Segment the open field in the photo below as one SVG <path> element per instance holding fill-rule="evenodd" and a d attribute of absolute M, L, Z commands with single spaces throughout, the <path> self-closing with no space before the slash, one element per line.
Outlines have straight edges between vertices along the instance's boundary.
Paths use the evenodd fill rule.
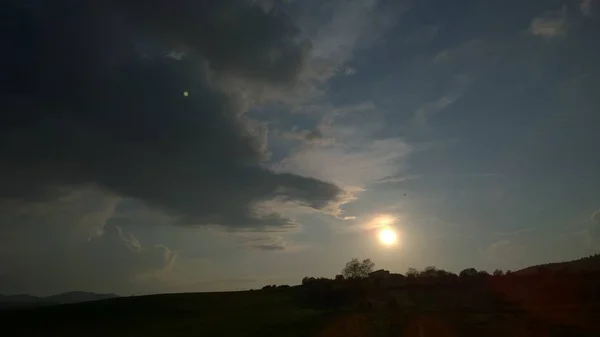
<path fill-rule="evenodd" d="M 3 327 L 13 336 L 181 336 L 386 336 L 523 336 L 599 336 L 600 306 L 589 303 L 579 305 L 554 303 L 539 304 L 513 303 L 487 298 L 475 289 L 418 289 L 406 289 L 386 293 L 387 302 L 376 296 L 369 300 L 369 307 L 349 306 L 342 308 L 311 308 L 301 303 L 302 291 L 299 287 L 266 291 L 254 291 L 219 293 L 194 293 L 129 297 L 85 303 L 33 309 L 0 312 Z M 471 293 L 471 298 L 460 301 L 456 299 L 468 294 L 460 291 Z"/>
<path fill-rule="evenodd" d="M 243 292 L 178 294 L 130 297 L 71 305 L 66 305 L 29 310 L 20 310 L 3 313 L 2 320 L 10 321 L 17 336 L 207 336 L 309 336 L 328 316 L 322 312 L 294 306 L 289 292 L 273 292 L 247 291 Z"/>

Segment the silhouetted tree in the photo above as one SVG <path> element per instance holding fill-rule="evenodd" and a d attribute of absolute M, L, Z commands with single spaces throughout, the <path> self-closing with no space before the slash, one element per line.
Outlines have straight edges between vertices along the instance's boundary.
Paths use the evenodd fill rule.
<path fill-rule="evenodd" d="M 456 279 L 458 276 L 454 273 L 445 270 L 439 269 L 441 270 L 437 270 L 437 277 L 443 281 L 448 281 Z"/>
<path fill-rule="evenodd" d="M 410 268 L 407 273 L 407 278 L 418 283 L 437 284 L 450 282 L 458 277 L 457 275 L 451 272 L 442 269 L 438 269 L 434 266 L 427 266 L 423 271 L 419 271 L 413 268 Z"/>
<path fill-rule="evenodd" d="M 478 275 L 478 271 L 474 268 L 468 268 L 463 270 L 459 273 L 459 277 L 464 278 L 474 277 Z"/>
<path fill-rule="evenodd" d="M 315 281 L 316 279 L 313 277 L 304 277 L 302 280 L 302 285 L 305 285 Z"/>
<path fill-rule="evenodd" d="M 347 279 L 362 278 L 367 278 L 372 271 L 374 267 L 374 263 L 369 259 L 365 259 L 361 262 L 356 258 L 354 258 L 346 264 L 342 271 L 342 275 Z"/>
<path fill-rule="evenodd" d="M 495 271 L 494 269 L 493 276 L 503 276 L 504 274 L 504 272 L 500 269 L 496 269 Z"/>
<path fill-rule="evenodd" d="M 406 277 L 412 280 L 417 279 L 419 275 L 419 271 L 417 269 L 413 268 L 409 268 L 406 273 Z"/>
<path fill-rule="evenodd" d="M 419 275 L 420 277 L 427 278 L 434 278 L 438 276 L 438 271 L 436 267 L 434 266 L 427 266 Z"/>

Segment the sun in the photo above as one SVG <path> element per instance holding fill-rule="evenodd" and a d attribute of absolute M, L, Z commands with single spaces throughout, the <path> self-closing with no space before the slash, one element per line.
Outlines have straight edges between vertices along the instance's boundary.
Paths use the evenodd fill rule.
<path fill-rule="evenodd" d="M 381 243 L 388 246 L 393 245 L 397 243 L 397 235 L 395 231 L 391 228 L 387 227 L 380 230 L 378 236 Z"/>

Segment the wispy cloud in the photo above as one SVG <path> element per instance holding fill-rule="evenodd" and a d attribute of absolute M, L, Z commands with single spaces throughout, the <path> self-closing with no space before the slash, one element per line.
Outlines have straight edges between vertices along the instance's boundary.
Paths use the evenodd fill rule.
<path fill-rule="evenodd" d="M 296 252 L 307 248 L 307 246 L 287 241 L 283 236 L 275 235 L 267 235 L 261 234 L 259 235 L 246 234 L 240 235 L 243 243 L 243 247 L 255 250 L 263 251 L 268 252 Z"/>
<path fill-rule="evenodd" d="M 374 135 L 384 128 L 384 121 L 376 118 L 381 114 L 371 101 L 358 104 L 335 108 L 329 105 L 321 107 L 322 118 L 316 129 L 322 137 L 337 141 L 318 147 L 300 147 L 288 157 L 273 166 L 275 170 L 287 172 L 293 172 L 305 176 L 309 176 L 337 183 L 344 187 L 364 187 L 369 183 L 398 173 L 413 148 L 402 139 L 397 137 L 387 138 L 378 138 Z M 355 120 L 360 120 L 362 124 L 356 125 Z"/>
<path fill-rule="evenodd" d="M 406 169 L 408 157 L 413 150 L 412 146 L 399 137 L 381 138 L 375 136 L 384 128 L 384 122 L 381 118 L 381 114 L 371 101 L 358 104 L 340 107 L 333 107 L 329 104 L 320 106 L 315 112 L 321 114 L 321 119 L 316 128 L 323 139 L 335 139 L 335 142 L 324 142 L 316 146 L 309 144 L 293 149 L 289 155 L 280 161 L 273 164 L 271 168 L 278 172 L 290 172 L 302 176 L 313 177 L 334 183 L 346 192 L 340 196 L 326 207 L 317 211 L 330 214 L 341 220 L 355 220 L 353 215 L 344 213 L 342 206 L 357 199 L 360 193 L 364 191 L 367 186 L 384 178 L 394 176 Z M 362 121 L 358 125 L 354 122 L 358 120 Z"/>
<path fill-rule="evenodd" d="M 324 137 L 322 133 L 318 130 L 302 130 L 292 129 L 292 130 L 281 133 L 281 136 L 286 139 L 300 141 L 310 145 L 319 146 L 329 145 L 334 143 L 336 139 L 328 137 Z"/>
<path fill-rule="evenodd" d="M 414 175 L 401 175 L 385 177 L 374 182 L 374 184 L 397 184 L 412 180 L 421 178 L 423 176 L 421 175 L 416 175 L 412 174 Z"/>
<path fill-rule="evenodd" d="M 215 227 L 211 229 L 216 235 L 220 235 L 226 240 L 233 244 L 232 249 L 253 250 L 269 252 L 294 252 L 305 248 L 306 247 L 293 241 L 293 236 L 302 231 L 299 223 L 296 227 L 285 230 L 278 228 L 272 230 L 250 231 L 242 231 L 238 230 L 232 231 L 224 227 Z M 293 215 L 298 209 L 298 206 L 294 205 L 287 206 Z M 281 206 L 275 206 L 279 211 Z"/>
<path fill-rule="evenodd" d="M 402 169 L 403 160 L 407 157 L 411 150 L 410 146 L 402 140 L 397 138 L 391 138 L 363 143 L 349 144 L 339 144 L 328 147 L 305 149 L 295 153 L 281 162 L 276 168 L 282 171 L 293 172 L 300 175 L 316 177 L 339 184 L 345 187 L 357 186 L 362 187 L 380 179 L 396 174 L 398 170 Z"/>
<path fill-rule="evenodd" d="M 329 78 L 338 73 L 349 75 L 356 73 L 357 69 L 346 64 L 352 57 L 355 50 L 359 48 L 363 48 L 374 41 L 384 32 L 391 27 L 407 8 L 398 3 L 391 7 L 395 10 L 390 10 L 389 5 L 383 1 L 373 0 L 335 0 L 322 5 L 329 6 L 332 12 L 331 19 L 325 24 L 314 20 L 314 14 L 301 20 L 300 26 L 306 31 L 314 31 L 311 37 L 313 48 L 308 63 L 308 71 L 306 75 L 323 80 Z"/>
<path fill-rule="evenodd" d="M 260 250 L 267 251 L 282 251 L 286 249 L 285 243 L 281 237 L 267 237 L 265 238 L 253 239 L 249 240 L 246 244 L 247 247 Z"/>
<path fill-rule="evenodd" d="M 124 233 L 121 227 L 117 226 L 114 226 L 117 230 L 119 237 L 125 244 L 127 248 L 133 252 L 140 253 L 141 253 L 143 249 L 141 244 L 139 240 L 130 233 Z"/>
<path fill-rule="evenodd" d="M 540 16 L 533 19 L 530 26 L 530 31 L 533 35 L 548 39 L 566 35 L 567 28 L 566 23 L 567 18 L 566 16 L 567 12 L 567 8 L 565 5 L 562 9 L 553 11 L 549 11 L 545 13 Z"/>
<path fill-rule="evenodd" d="M 596 211 L 592 214 L 591 219 L 594 222 L 600 223 L 600 209 Z"/>
<path fill-rule="evenodd" d="M 470 173 L 458 174 L 442 173 L 440 174 L 402 174 L 383 178 L 375 182 L 377 184 L 381 184 L 383 183 L 388 184 L 401 183 L 412 180 L 425 178 L 442 177 L 479 178 L 505 178 L 508 176 L 504 174 L 492 173 Z"/>
<path fill-rule="evenodd" d="M 178 257 L 178 252 L 172 250 L 168 247 L 162 244 L 158 244 L 154 246 L 154 248 L 163 250 L 163 254 L 164 266 L 162 270 L 163 272 L 167 272 L 171 271 Z"/>
<path fill-rule="evenodd" d="M 433 115 L 442 110 L 451 104 L 458 99 L 461 95 L 453 94 L 445 95 L 437 100 L 428 103 L 424 105 L 420 108 L 416 110 L 410 123 L 412 127 L 418 127 L 422 128 L 427 126 L 428 122 Z"/>
<path fill-rule="evenodd" d="M 152 259 L 154 266 L 153 268 L 148 268 L 139 272 L 134 275 L 133 280 L 136 282 L 153 282 L 170 283 L 174 277 L 171 272 L 178 258 L 179 254 L 163 244 L 158 244 L 148 249 L 143 249 L 139 252 L 144 259 Z"/>

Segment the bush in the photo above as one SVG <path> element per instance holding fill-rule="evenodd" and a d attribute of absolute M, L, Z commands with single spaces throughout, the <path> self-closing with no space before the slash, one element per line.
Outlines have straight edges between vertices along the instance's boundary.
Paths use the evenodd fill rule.
<path fill-rule="evenodd" d="M 346 264 L 342 271 L 342 275 L 347 279 L 362 278 L 367 278 L 372 271 L 374 267 L 374 263 L 369 259 L 365 259 L 361 262 L 356 258 L 354 258 Z"/>

